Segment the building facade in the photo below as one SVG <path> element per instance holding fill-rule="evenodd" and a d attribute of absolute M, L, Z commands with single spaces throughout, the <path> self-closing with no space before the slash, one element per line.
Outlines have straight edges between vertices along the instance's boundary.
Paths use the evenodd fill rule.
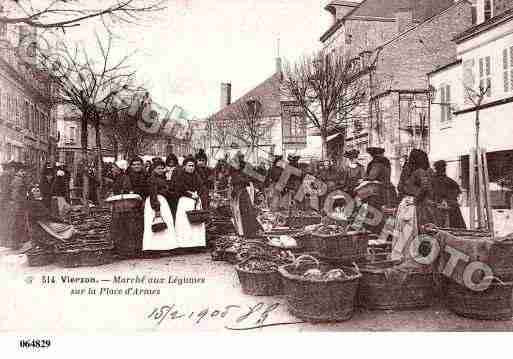
<path fill-rule="evenodd" d="M 473 5 L 467 1 L 438 0 L 398 1 L 366 0 L 334 21 L 334 25 L 321 38 L 325 47 L 325 51 L 341 53 L 361 69 L 357 80 L 365 82 L 368 89 L 366 100 L 362 107 L 360 119 L 347 124 L 345 147 L 358 149 L 363 154 L 367 146 L 377 146 L 385 148 L 385 152 L 392 164 L 392 181 L 397 184 L 401 168 L 401 160 L 413 147 L 429 151 L 429 102 L 430 96 L 427 72 L 432 70 L 454 58 L 456 54 L 456 47 L 451 39 L 472 25 Z M 368 156 L 362 155 L 362 160 L 368 160 Z"/>
<path fill-rule="evenodd" d="M 492 15 L 484 14 L 485 7 L 482 1 L 479 6 L 482 13 L 477 17 L 481 22 L 456 36 L 454 40 L 457 47 L 457 56 L 453 61 L 429 74 L 430 84 L 436 92 L 435 100 L 431 106 L 432 122 L 430 155 L 433 160 L 444 160 L 448 162 L 448 175 L 458 181 L 466 192 L 469 187 L 469 152 L 476 147 L 476 118 L 479 117 L 479 129 L 478 146 L 486 149 L 492 194 L 495 206 L 509 206 L 509 191 L 501 186 L 502 180 L 513 172 L 513 124 L 511 120 L 513 108 L 513 6 L 498 9 L 500 2 L 492 3 Z M 481 97 L 481 106 L 476 105 Z"/>
<path fill-rule="evenodd" d="M 28 38 L 35 47 L 37 43 L 35 31 L 26 26 L 0 24 L 0 161 L 18 160 L 27 163 L 33 170 L 34 175 L 38 176 L 44 162 L 55 158 L 58 137 L 55 112 L 51 100 L 54 89 L 47 75 L 37 68 L 37 64 L 34 64 L 34 57 L 29 58 L 30 54 L 26 46 Z M 0 6 L 0 12 L 7 11 Z"/>
<path fill-rule="evenodd" d="M 206 124 L 210 146 L 209 156 L 213 159 L 221 159 L 227 155 L 231 156 L 239 151 L 246 154 L 246 160 L 255 163 L 269 160 L 274 155 L 282 155 L 297 154 L 303 157 L 308 157 L 317 152 L 309 144 L 306 122 L 301 110 L 294 103 L 283 96 L 282 81 L 281 59 L 277 58 L 276 63 L 276 70 L 274 74 L 234 102 L 231 102 L 231 84 L 221 84 L 221 110 L 207 119 Z M 259 107 L 258 116 L 253 123 L 258 122 L 258 127 L 254 124 L 255 130 L 259 135 L 251 154 L 250 138 L 239 133 L 236 129 L 242 124 L 250 127 L 247 115 L 240 108 L 253 108 L 253 106 Z"/>

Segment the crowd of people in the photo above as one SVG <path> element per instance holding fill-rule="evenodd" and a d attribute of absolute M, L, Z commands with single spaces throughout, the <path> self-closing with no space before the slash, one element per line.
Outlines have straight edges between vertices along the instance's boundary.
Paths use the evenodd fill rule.
<path fill-rule="evenodd" d="M 266 207 L 273 211 L 296 209 L 310 210 L 308 196 L 298 204 L 295 196 L 307 175 L 313 176 L 324 183 L 327 189 L 320 197 L 318 210 L 322 212 L 327 195 L 337 190 L 342 190 L 354 197 L 358 197 L 358 189 L 364 183 L 378 184 L 362 201 L 378 210 L 395 209 L 397 234 L 405 240 L 409 241 L 431 224 L 441 227 L 466 227 L 457 202 L 461 191 L 457 183 L 445 174 L 446 163 L 438 160 L 431 169 L 427 153 L 417 149 L 412 150 L 404 164 L 397 189 L 391 182 L 391 165 L 382 148 L 370 147 L 366 150 L 372 158 L 366 169 L 358 160 L 360 153 L 355 149 L 345 152 L 343 161 L 315 161 L 300 163 L 300 156 L 288 156 L 288 165 L 301 169 L 288 177 L 285 186 L 277 186 L 283 173 L 282 156 L 275 156 L 269 167 L 262 163 L 246 172 L 244 155 L 238 153 L 233 160 L 220 159 L 214 168 L 209 168 L 206 153 L 202 149 L 194 156 L 186 156 L 181 163 L 173 153 L 165 159 L 155 158 L 149 164 L 139 157 L 114 162 L 107 170 L 105 186 L 111 201 L 130 201 L 130 206 L 114 206 L 111 232 L 118 254 L 122 257 L 138 257 L 148 252 L 166 252 L 178 248 L 204 247 L 206 243 L 205 223 L 190 221 L 189 212 L 211 208 L 211 192 L 224 193 L 229 203 L 236 233 L 247 238 L 256 236 L 259 228 L 255 203 L 264 201 Z M 61 232 L 54 230 L 51 235 L 68 235 L 73 232 L 67 225 L 54 226 L 50 224 L 66 222 L 59 214 L 60 202 L 70 203 L 70 174 L 62 164 L 46 164 L 41 173 L 39 184 L 31 186 L 26 177 L 27 168 L 22 162 L 3 163 L 3 171 L 0 177 L 1 205 L 5 215 L 0 218 L 0 245 L 18 250 L 29 237 L 26 232 L 33 220 L 45 230 L 59 228 Z M 384 224 L 384 220 L 367 228 L 379 234 Z"/>

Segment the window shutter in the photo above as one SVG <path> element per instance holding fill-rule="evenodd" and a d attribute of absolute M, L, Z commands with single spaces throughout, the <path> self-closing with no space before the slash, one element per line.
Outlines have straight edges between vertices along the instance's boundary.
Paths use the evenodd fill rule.
<path fill-rule="evenodd" d="M 490 56 L 486 56 L 488 57 L 485 57 L 486 73 L 486 74 L 488 77 L 491 73 L 491 69 Z"/>
<path fill-rule="evenodd" d="M 479 76 L 482 77 L 484 76 L 484 69 L 483 58 L 480 58 L 479 61 Z"/>
<path fill-rule="evenodd" d="M 451 100 L 450 91 L 450 87 L 448 84 L 445 89 L 445 99 L 446 107 L 445 105 L 446 113 L 446 120 L 449 121 L 451 120 L 451 114 L 452 116 L 451 109 L 451 104 L 450 106 Z"/>
<path fill-rule="evenodd" d="M 508 63 L 509 65 L 508 58 L 508 49 L 504 49 L 503 52 L 503 71 L 504 69 L 503 76 L 504 88 L 504 92 L 508 92 L 509 90 L 509 78 Z"/>
<path fill-rule="evenodd" d="M 445 106 L 443 105 L 445 102 L 445 88 L 442 86 L 440 89 L 440 95 L 441 97 L 440 102 L 442 105 L 440 106 L 441 112 L 441 122 L 445 122 L 446 118 L 445 117 Z"/>

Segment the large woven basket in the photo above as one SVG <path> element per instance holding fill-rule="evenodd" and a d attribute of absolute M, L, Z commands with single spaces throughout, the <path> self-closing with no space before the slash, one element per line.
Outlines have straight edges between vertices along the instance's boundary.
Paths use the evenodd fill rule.
<path fill-rule="evenodd" d="M 387 310 L 410 309 L 415 309 L 427 307 L 431 305 L 436 294 L 435 277 L 436 274 L 430 271 L 412 268 L 399 269 L 400 264 L 395 261 L 390 260 L 364 264 L 360 264 L 360 270 L 362 274 L 358 292 L 358 300 L 359 306 L 369 309 Z"/>
<path fill-rule="evenodd" d="M 28 265 L 32 267 L 46 266 L 55 262 L 55 254 L 52 249 L 40 248 L 32 248 L 26 253 L 28 261 Z"/>
<path fill-rule="evenodd" d="M 299 248 L 302 250 L 300 251 L 309 252 L 315 252 L 317 249 L 316 242 L 314 238 L 310 232 L 301 232 L 293 236 L 297 243 Z"/>
<path fill-rule="evenodd" d="M 446 294 L 446 303 L 449 309 L 456 314 L 468 318 L 484 320 L 511 320 L 513 316 L 512 302 L 513 286 L 513 282 L 501 282 L 494 280 L 486 290 L 482 291 L 475 291 L 457 283 L 450 279 L 445 278 L 444 283 Z"/>
<path fill-rule="evenodd" d="M 354 312 L 355 302 L 360 275 L 355 269 L 343 267 L 344 272 L 356 276 L 351 279 L 339 279 L 314 280 L 304 277 L 303 274 L 306 270 L 314 268 L 319 268 L 324 271 L 336 268 L 330 265 L 307 262 L 305 263 L 284 265 L 278 269 L 283 281 L 284 291 L 290 313 L 296 317 L 311 322 L 336 322 L 348 320 L 351 318 Z"/>
<path fill-rule="evenodd" d="M 303 228 L 306 226 L 317 224 L 321 223 L 322 216 L 301 216 L 293 217 L 295 216 L 291 217 L 288 217 L 287 221 L 287 225 L 291 228 Z"/>
<path fill-rule="evenodd" d="M 474 241 L 482 239 L 487 242 L 493 242 L 486 252 L 478 252 L 474 253 L 468 250 L 464 253 L 470 257 L 466 262 L 459 261 L 454 268 L 453 276 L 462 277 L 465 265 L 468 262 L 479 261 L 486 263 L 492 269 L 494 276 L 499 278 L 504 281 L 513 281 L 513 238 L 497 238 L 491 239 L 491 235 L 487 232 L 467 230 L 448 229 L 438 231 L 439 238 L 443 244 L 449 240 L 457 240 L 461 243 L 470 240 Z M 447 263 L 450 258 L 450 254 L 446 251 L 441 251 L 441 257 L 442 263 Z M 486 253 L 485 259 L 479 256 Z"/>
<path fill-rule="evenodd" d="M 112 263 L 114 259 L 113 252 L 113 246 L 105 244 L 99 244 L 85 248 L 81 251 L 80 256 L 80 266 L 86 267 L 91 266 L 98 266 L 107 264 Z"/>
<path fill-rule="evenodd" d="M 281 295 L 283 292 L 283 286 L 281 277 L 277 270 L 263 271 L 250 271 L 243 268 L 243 265 L 249 260 L 259 258 L 257 257 L 251 257 L 239 263 L 236 267 L 236 270 L 242 290 L 245 294 L 257 296 L 268 296 Z M 272 261 L 272 258 L 259 257 Z"/>
<path fill-rule="evenodd" d="M 366 257 L 368 250 L 369 232 L 362 231 L 360 232 L 350 232 L 334 235 L 326 235 L 314 232 L 312 235 L 315 245 L 315 249 L 319 254 L 320 258 L 324 261 L 333 262 L 351 262 L 359 260 Z"/>

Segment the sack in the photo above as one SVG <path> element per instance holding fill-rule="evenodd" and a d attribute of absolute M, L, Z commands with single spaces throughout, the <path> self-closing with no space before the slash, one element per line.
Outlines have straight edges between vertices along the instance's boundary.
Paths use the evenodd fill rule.
<path fill-rule="evenodd" d="M 155 216 L 155 218 L 153 220 L 151 228 L 153 233 L 156 233 L 161 232 L 167 229 L 167 224 L 166 224 L 161 216 Z"/>

